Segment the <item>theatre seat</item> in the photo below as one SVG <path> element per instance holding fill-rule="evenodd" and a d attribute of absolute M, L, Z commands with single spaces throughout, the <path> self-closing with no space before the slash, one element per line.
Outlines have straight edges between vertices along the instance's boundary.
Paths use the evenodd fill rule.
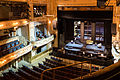
<path fill-rule="evenodd" d="M 11 48 L 10 43 L 6 44 L 7 47 L 7 49 Z"/>
<path fill-rule="evenodd" d="M 40 79 L 28 73 L 21 69 L 18 69 L 18 74 L 25 78 L 25 79 L 30 80 L 38 80 Z"/>
<path fill-rule="evenodd" d="M 30 73 L 30 74 L 39 78 L 40 78 L 41 73 L 40 75 L 40 73 L 35 71 L 24 65 L 22 66 L 24 67 L 20 68 L 28 73 Z"/>
<path fill-rule="evenodd" d="M 20 45 L 18 40 L 17 40 L 10 42 L 6 44 L 0 46 L 0 57 L 2 57 L 6 55 L 16 51 L 16 50 L 20 50 L 19 49 L 24 47 L 24 45 L 22 44 Z"/>
<path fill-rule="evenodd" d="M 41 64 L 42 63 L 38 63 L 39 67 L 43 69 L 49 69 L 51 67 Z"/>
<path fill-rule="evenodd" d="M 59 62 L 61 62 L 63 61 L 54 57 L 51 57 L 51 59 Z"/>
<path fill-rule="evenodd" d="M 41 73 L 45 70 L 44 69 L 36 67 L 37 66 L 31 66 L 33 67 L 33 71 L 34 70 Z"/>
<path fill-rule="evenodd" d="M 19 44 L 20 48 L 21 48 L 25 47 L 24 46 L 22 43 L 20 46 Z"/>

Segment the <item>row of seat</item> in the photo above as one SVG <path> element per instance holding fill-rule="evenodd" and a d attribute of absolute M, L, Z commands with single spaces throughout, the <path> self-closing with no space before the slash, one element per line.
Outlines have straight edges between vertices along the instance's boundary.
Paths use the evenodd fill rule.
<path fill-rule="evenodd" d="M 22 44 L 20 44 L 18 40 L 15 40 L 15 41 L 5 44 L 1 46 L 0 47 L 1 51 L 0 52 L 0 57 L 2 57 L 15 51 L 21 49 L 19 48 L 23 48 L 25 46 Z"/>
<path fill-rule="evenodd" d="M 22 65 L 24 66 L 20 68 L 19 67 L 18 72 L 14 72 L 11 70 L 10 69 L 8 73 L 3 73 L 4 77 L 2 77 L 6 80 L 38 80 L 38 79 L 40 80 L 41 76 L 41 74 L 44 70 L 60 66 L 64 66 L 66 64 L 63 64 L 63 61 L 54 57 L 50 57 L 52 58 L 50 59 L 45 58 L 45 60 L 42 65 L 41 63 L 37 64 L 39 65 L 38 67 L 34 66 L 31 66 L 34 68 L 30 68 L 24 65 Z M 54 78 L 55 78 L 54 80 L 68 80 L 79 77 L 81 75 L 85 75 L 90 72 L 88 71 L 90 70 L 84 70 L 86 69 L 81 70 L 81 68 L 73 67 L 70 66 L 68 67 L 57 69 L 55 70 L 55 74 Z M 43 76 L 43 80 L 53 80 L 53 74 L 53 70 L 48 70 L 50 71 L 46 71 Z"/>
<path fill-rule="evenodd" d="M 103 66 L 108 66 L 112 64 L 113 64 L 113 60 L 109 60 L 96 58 L 92 57 L 83 56 L 71 53 L 64 53 L 64 54 L 60 52 L 57 52 L 53 54 L 55 56 L 68 59 L 78 61 L 91 61 L 92 64 Z"/>
<path fill-rule="evenodd" d="M 93 51 L 84 51 L 86 52 L 78 51 L 80 52 L 74 51 L 70 51 L 66 50 L 66 53 L 73 54 L 85 57 L 97 59 L 104 60 L 110 60 L 110 58 L 105 55 L 101 56 L 101 54 L 97 54 L 97 52 Z"/>
<path fill-rule="evenodd" d="M 7 50 L 5 49 L 10 49 L 10 48 L 15 46 L 19 44 L 19 42 L 20 41 L 16 40 L 14 41 L 13 41 L 3 45 L 0 45 L 0 51 Z"/>
<path fill-rule="evenodd" d="M 64 71 L 66 73 L 68 73 L 69 75 L 66 76 L 70 76 L 70 72 L 71 74 L 72 72 L 71 76 L 73 79 L 73 75 L 78 75 L 78 76 L 82 75 L 84 75 L 90 72 L 89 70 L 83 69 L 82 70 L 83 72 L 81 74 L 81 68 L 73 67 L 65 67 L 67 68 L 62 68 L 57 70 Z M 44 61 L 43 64 L 52 68 L 60 66 L 64 66 L 64 64 L 61 64 L 57 62 L 52 60 L 46 59 L 45 63 Z M 40 65 L 39 64 L 39 66 L 40 66 Z M 75 77 L 74 76 L 74 78 L 75 78 Z M 76 77 L 77 77 L 77 76 L 76 76 Z"/>
<path fill-rule="evenodd" d="M 49 36 L 47 35 L 43 35 L 43 33 L 41 32 L 36 32 L 36 36 L 41 38 L 45 37 L 46 38 Z"/>

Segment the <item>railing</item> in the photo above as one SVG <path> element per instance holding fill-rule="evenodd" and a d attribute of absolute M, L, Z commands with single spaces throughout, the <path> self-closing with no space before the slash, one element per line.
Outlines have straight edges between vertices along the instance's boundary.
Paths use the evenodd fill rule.
<path fill-rule="evenodd" d="M 54 40 L 54 36 L 52 35 L 47 38 L 45 38 L 39 41 L 32 42 L 33 45 L 37 47 L 39 47 L 49 43 Z"/>
<path fill-rule="evenodd" d="M 22 48 L 18 50 L 17 50 L 14 52 L 2 57 L 1 59 L 0 57 L 0 67 L 1 67 L 16 59 L 26 54 L 32 50 L 32 45 L 30 43 L 29 45 Z"/>
<path fill-rule="evenodd" d="M 83 61 L 84 62 L 73 63 L 75 64 L 70 64 L 65 66 L 61 66 L 57 67 L 44 70 L 41 74 L 41 79 L 39 80 L 43 80 L 44 73 L 48 71 L 53 70 L 53 80 L 55 79 L 55 70 L 58 69 L 67 67 L 71 66 L 75 66 L 76 65 L 81 64 L 81 69 L 82 71 L 83 65 L 83 63 L 88 63 L 89 62 L 90 64 L 90 75 L 92 71 L 92 65 L 90 61 Z M 80 76 L 81 78 L 82 80 L 82 75 Z M 81 73 L 82 73 L 83 72 L 81 72 Z"/>

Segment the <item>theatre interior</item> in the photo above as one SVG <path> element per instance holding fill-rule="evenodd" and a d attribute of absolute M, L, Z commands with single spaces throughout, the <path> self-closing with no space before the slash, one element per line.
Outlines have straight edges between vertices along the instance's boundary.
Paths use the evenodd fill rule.
<path fill-rule="evenodd" d="M 120 22 L 120 0 L 0 0 L 0 80 L 120 80 Z"/>

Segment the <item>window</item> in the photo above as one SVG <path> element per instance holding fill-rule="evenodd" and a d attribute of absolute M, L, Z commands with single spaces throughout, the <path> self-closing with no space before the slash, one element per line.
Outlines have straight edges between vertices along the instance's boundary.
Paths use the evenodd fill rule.
<path fill-rule="evenodd" d="M 92 30 L 91 22 L 88 21 L 84 21 L 84 39 L 87 40 L 91 40 L 91 36 Z"/>
<path fill-rule="evenodd" d="M 80 31 L 81 21 L 74 21 L 74 35 L 75 37 L 79 35 L 79 39 L 80 37 L 80 33 L 81 35 Z"/>
<path fill-rule="evenodd" d="M 96 22 L 96 41 L 99 42 L 103 42 L 104 40 L 104 22 Z"/>

